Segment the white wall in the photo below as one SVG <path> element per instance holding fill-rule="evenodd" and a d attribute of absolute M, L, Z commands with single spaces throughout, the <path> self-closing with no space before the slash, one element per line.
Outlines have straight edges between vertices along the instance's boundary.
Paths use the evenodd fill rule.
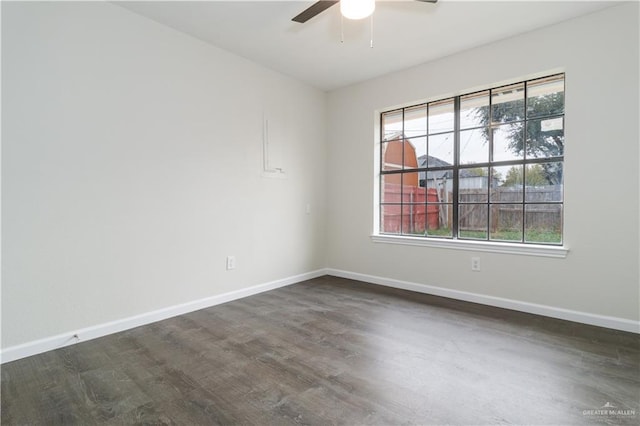
<path fill-rule="evenodd" d="M 330 93 L 328 97 L 321 92 L 112 5 L 103 3 L 2 3 L 2 345 L 3 349 L 181 304 L 328 267 L 351 272 L 637 321 L 639 308 L 639 262 L 638 4 L 624 5 Z M 481 253 L 482 273 L 469 272 L 471 252 L 371 243 L 373 220 L 375 111 L 406 103 L 452 95 L 506 81 L 558 71 L 567 72 L 566 134 L 567 138 L 565 240 L 571 250 L 566 260 Z M 265 110 L 280 130 L 286 179 L 262 178 L 262 120 Z M 223 261 L 228 254 L 237 256 L 238 270 L 227 272 Z"/>
<path fill-rule="evenodd" d="M 325 93 L 107 3 L 85 2 L 2 2 L 2 349 L 36 340 L 312 271 L 325 267 Z M 264 110 L 288 131 L 280 139 L 287 179 L 262 178 L 262 123 Z M 225 256 L 237 256 L 237 270 L 225 271 Z M 304 212 L 309 202 L 312 214 Z"/>
<path fill-rule="evenodd" d="M 556 308 L 635 321 L 639 319 L 639 200 L 638 181 L 639 158 L 638 105 L 639 81 L 638 2 L 607 9 L 603 11 L 488 45 L 330 93 L 328 100 L 328 266 L 337 270 L 404 281 Z M 567 259 L 558 259 L 373 243 L 370 238 L 373 228 L 373 208 L 376 111 L 403 104 L 454 95 L 506 81 L 512 81 L 556 71 L 566 71 L 565 241 L 570 250 Z M 482 272 L 470 272 L 471 255 L 481 256 Z"/>

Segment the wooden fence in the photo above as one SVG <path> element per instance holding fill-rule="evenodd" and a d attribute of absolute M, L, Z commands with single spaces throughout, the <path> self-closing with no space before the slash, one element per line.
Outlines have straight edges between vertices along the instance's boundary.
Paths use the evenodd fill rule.
<path fill-rule="evenodd" d="M 562 200 L 562 185 L 548 185 L 550 186 L 530 187 L 525 188 L 525 196 L 526 204 L 523 218 L 522 190 L 509 187 L 501 187 L 492 189 L 490 196 L 491 205 L 489 213 L 487 203 L 489 195 L 487 189 L 465 189 L 460 191 L 459 229 L 465 231 L 486 231 L 488 222 L 491 233 L 498 230 L 509 231 L 522 230 L 522 220 L 524 219 L 527 229 L 536 229 L 560 232 L 562 220 L 562 205 L 556 203 Z"/>
<path fill-rule="evenodd" d="M 507 187 L 494 188 L 490 194 L 492 205 L 488 206 L 489 194 L 488 189 L 460 189 L 459 231 L 486 231 L 489 223 L 490 232 L 522 230 L 522 220 L 524 219 L 527 229 L 539 229 L 559 232 L 562 224 L 562 205 L 556 203 L 562 200 L 562 184 L 551 186 L 527 187 L 525 193 L 526 201 L 533 204 L 527 204 L 523 216 L 522 191 Z M 453 201 L 453 193 L 444 194 L 437 189 L 386 183 L 383 194 L 383 203 L 398 203 L 383 206 L 381 214 L 381 231 L 388 233 L 422 234 L 427 230 L 442 228 L 452 229 L 453 205 L 442 201 Z M 402 202 L 403 206 L 397 205 Z"/>
<path fill-rule="evenodd" d="M 439 220 L 439 209 L 437 204 L 426 204 L 431 203 L 438 202 L 438 195 L 436 189 L 415 186 L 386 183 L 384 188 L 383 197 L 384 203 L 396 203 L 383 206 L 381 229 L 387 233 L 416 233 L 420 234 L 424 233 L 426 229 L 434 229 L 438 228 Z"/>

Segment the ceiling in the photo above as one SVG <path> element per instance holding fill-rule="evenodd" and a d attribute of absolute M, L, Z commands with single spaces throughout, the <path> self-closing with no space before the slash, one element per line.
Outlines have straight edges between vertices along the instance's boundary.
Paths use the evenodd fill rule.
<path fill-rule="evenodd" d="M 343 24 L 344 42 L 341 44 L 341 20 L 338 4 L 304 24 L 295 23 L 290 19 L 315 2 L 309 1 L 237 1 L 135 1 L 117 2 L 120 6 L 262 65 L 310 84 L 320 89 L 328 91 L 409 67 L 494 41 L 506 38 L 615 5 L 612 1 L 472 1 L 440 0 L 435 4 L 412 1 L 378 1 L 374 15 L 373 39 L 374 47 L 370 48 L 370 19 L 352 21 L 345 19 Z"/>

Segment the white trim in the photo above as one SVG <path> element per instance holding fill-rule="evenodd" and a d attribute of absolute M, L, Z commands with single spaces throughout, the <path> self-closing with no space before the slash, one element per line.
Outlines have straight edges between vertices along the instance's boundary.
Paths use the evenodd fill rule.
<path fill-rule="evenodd" d="M 0 363 L 8 362 L 78 343 L 90 340 L 173 317 L 224 303 L 322 276 L 328 274 L 324 268 L 314 271 L 293 276 L 218 295 L 180 304 L 141 314 L 56 335 L 10 347 L 0 351 Z"/>
<path fill-rule="evenodd" d="M 373 242 L 417 246 L 462 250 L 533 256 L 537 256 L 559 258 L 566 258 L 569 248 L 564 246 L 560 246 L 525 244 L 520 244 L 501 242 L 477 241 L 453 239 L 440 239 L 434 238 L 373 234 L 371 238 Z"/>
<path fill-rule="evenodd" d="M 587 313 L 549 306 L 433 286 L 329 268 L 325 268 L 258 285 L 165 308 L 154 311 L 45 338 L 10 347 L 0 351 L 0 363 L 5 363 L 77 343 L 90 340 L 213 306 L 326 275 L 330 275 L 396 288 L 508 309 L 635 333 L 640 333 L 640 322 L 626 319 Z"/>
<path fill-rule="evenodd" d="M 361 281 L 369 283 L 449 298 L 518 311 L 554 318 L 634 333 L 640 333 L 640 321 L 635 321 L 622 318 L 599 315 L 550 306 L 468 292 L 381 277 L 329 268 L 325 271 L 330 275 Z"/>

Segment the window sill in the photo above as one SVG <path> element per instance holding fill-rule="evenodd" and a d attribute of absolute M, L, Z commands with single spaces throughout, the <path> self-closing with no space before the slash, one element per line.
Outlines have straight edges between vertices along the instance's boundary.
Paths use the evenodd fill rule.
<path fill-rule="evenodd" d="M 372 241 L 376 243 L 382 243 L 406 245 L 440 248 L 459 250 L 475 251 L 521 255 L 536 256 L 558 258 L 566 258 L 569 249 L 564 246 L 552 246 L 528 244 L 520 244 L 501 242 L 494 242 L 444 239 L 390 235 L 383 235 L 375 234 L 371 236 Z"/>

